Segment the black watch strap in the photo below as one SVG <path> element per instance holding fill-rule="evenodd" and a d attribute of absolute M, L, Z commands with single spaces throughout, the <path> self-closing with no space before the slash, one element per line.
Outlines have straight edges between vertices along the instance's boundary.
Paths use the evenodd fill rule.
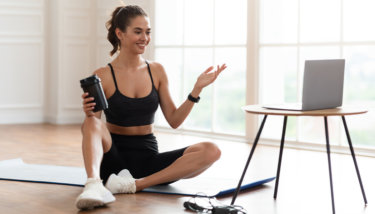
<path fill-rule="evenodd" d="M 191 95 L 190 93 L 188 96 L 188 100 L 193 101 L 191 102 L 198 103 L 200 99 L 199 95 L 197 98 L 196 98 Z"/>

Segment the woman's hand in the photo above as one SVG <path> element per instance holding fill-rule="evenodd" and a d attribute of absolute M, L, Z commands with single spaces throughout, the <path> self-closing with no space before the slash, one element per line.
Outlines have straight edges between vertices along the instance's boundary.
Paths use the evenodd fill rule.
<path fill-rule="evenodd" d="M 91 102 L 94 100 L 94 97 L 88 97 L 89 95 L 87 92 L 82 95 L 83 103 L 83 110 L 85 113 L 87 117 L 95 116 L 94 112 L 93 111 L 96 104 L 95 102 Z"/>
<path fill-rule="evenodd" d="M 212 72 L 211 71 L 213 70 L 214 66 L 212 66 L 207 69 L 199 76 L 195 85 L 195 86 L 198 90 L 202 90 L 205 87 L 209 85 L 214 82 L 220 73 L 227 68 L 226 65 L 227 64 L 220 65 L 222 66 L 217 65 L 217 70 Z"/>

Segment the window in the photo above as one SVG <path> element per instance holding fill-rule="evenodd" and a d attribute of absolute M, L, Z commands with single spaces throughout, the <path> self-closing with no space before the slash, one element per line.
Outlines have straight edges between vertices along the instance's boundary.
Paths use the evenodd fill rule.
<path fill-rule="evenodd" d="M 247 0 L 155 0 L 155 25 L 154 29 L 155 51 L 155 60 L 159 62 L 165 67 L 169 80 L 169 85 L 172 97 L 178 107 L 186 98 L 191 91 L 198 76 L 209 66 L 226 63 L 228 67 L 220 76 L 213 85 L 206 87 L 200 95 L 201 99 L 182 126 L 182 129 L 239 135 L 245 135 L 245 118 L 241 107 L 245 105 L 246 93 L 246 56 L 247 18 L 246 14 Z M 159 109 L 156 119 L 156 126 L 167 126 L 166 120 Z"/>
<path fill-rule="evenodd" d="M 322 0 L 260 0 L 259 5 L 259 63 L 260 103 L 297 102 L 301 100 L 302 88 L 302 78 L 305 59 L 346 58 L 344 92 L 344 105 L 352 104 L 369 109 L 375 109 L 375 88 L 374 84 L 375 78 L 375 30 L 372 26 L 375 19 L 375 2 L 371 0 L 332 0 L 328 1 Z M 325 142 L 323 119 L 319 118 L 292 118 L 288 119 L 287 139 L 299 141 L 317 143 Z M 373 130 L 375 126 L 375 113 L 371 111 L 365 115 L 349 117 L 347 119 L 353 143 L 358 144 L 375 146 L 375 134 Z M 329 117 L 330 139 L 333 144 L 342 145 L 347 145 L 340 118 L 336 117 Z M 268 119 L 268 126 L 262 136 L 273 139 L 279 139 L 282 118 L 273 118 Z"/>

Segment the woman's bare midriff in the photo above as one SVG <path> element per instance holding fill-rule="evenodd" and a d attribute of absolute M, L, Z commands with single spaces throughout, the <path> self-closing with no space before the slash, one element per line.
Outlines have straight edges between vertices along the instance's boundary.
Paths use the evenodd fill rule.
<path fill-rule="evenodd" d="M 126 127 L 120 126 L 113 124 L 107 122 L 107 127 L 110 133 L 124 135 L 145 135 L 153 133 L 153 126 L 152 124 L 148 125 L 138 126 Z"/>

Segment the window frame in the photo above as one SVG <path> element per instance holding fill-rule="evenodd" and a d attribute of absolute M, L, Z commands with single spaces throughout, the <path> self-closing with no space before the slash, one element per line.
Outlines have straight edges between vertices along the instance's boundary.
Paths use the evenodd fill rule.
<path fill-rule="evenodd" d="M 259 52 L 262 47 L 297 47 L 297 53 L 299 58 L 299 52 L 300 47 L 312 46 L 331 45 L 339 46 L 340 50 L 340 56 L 343 57 L 343 50 L 344 46 L 359 45 L 375 45 L 375 41 L 371 42 L 343 42 L 343 0 L 340 1 L 340 14 L 340 42 L 304 43 L 300 43 L 300 19 L 298 19 L 298 43 L 270 44 L 260 44 L 259 39 L 260 5 L 259 0 L 247 0 L 247 40 L 245 46 L 247 54 L 246 59 L 246 105 L 250 105 L 259 103 L 260 80 L 259 77 Z M 258 130 L 260 124 L 258 115 L 246 114 L 245 119 L 245 135 L 235 135 L 213 132 L 213 124 L 210 131 L 202 131 L 183 128 L 175 130 L 168 127 L 155 125 L 156 131 L 170 132 L 178 134 L 187 134 L 226 140 L 233 140 L 252 144 Z M 297 133 L 296 140 L 291 141 L 287 139 L 285 147 L 314 151 L 326 151 L 326 144 L 318 144 L 300 141 Z M 356 151 L 357 155 L 375 157 L 375 146 L 371 147 L 356 145 Z M 331 145 L 332 152 L 344 154 L 351 154 L 345 139 L 340 141 L 339 145 Z M 263 145 L 279 146 L 279 139 L 262 138 Z M 161 45 L 156 46 L 152 40 L 149 57 L 154 59 L 155 48 L 165 47 Z M 168 47 L 183 48 L 198 47 L 196 46 L 182 45 L 168 46 Z M 235 47 L 233 46 L 213 45 L 203 47 Z M 298 17 L 300 17 L 300 0 L 298 0 Z M 154 8 L 153 15 L 155 15 L 155 5 L 151 5 Z M 299 69 L 299 60 L 298 58 L 297 65 Z M 153 27 L 156 23 L 152 21 Z M 212 121 L 214 124 L 214 116 Z M 340 130 L 343 128 L 340 125 Z"/>
<path fill-rule="evenodd" d="M 259 70 L 259 54 L 262 47 L 295 47 L 297 50 L 297 68 L 299 71 L 300 65 L 300 49 L 306 47 L 331 46 L 337 46 L 339 49 L 339 57 L 344 58 L 344 48 L 346 47 L 364 45 L 375 45 L 375 41 L 344 41 L 344 0 L 340 0 L 340 37 L 338 42 L 300 42 L 301 32 L 300 22 L 301 18 L 301 0 L 297 0 L 298 4 L 297 43 L 260 43 L 260 32 L 259 28 L 260 22 L 260 0 L 248 0 L 253 3 L 253 7 L 258 9 L 252 13 L 256 12 L 258 14 L 253 18 L 256 19 L 255 26 L 248 26 L 249 30 L 251 28 L 257 33 L 253 36 L 256 38 L 256 50 L 254 53 L 254 60 L 256 64 L 256 68 L 253 72 L 258 73 L 257 78 L 257 84 L 260 85 Z M 292 148 L 319 151 L 325 151 L 325 141 L 319 144 L 307 142 L 300 139 L 301 138 L 299 130 L 301 121 L 297 120 L 296 131 L 296 140 L 285 140 L 290 146 Z M 340 134 L 339 137 L 338 145 L 331 145 L 333 151 L 338 153 L 351 154 L 347 151 L 348 147 L 347 139 Z M 363 155 L 375 157 L 375 146 L 367 146 L 355 144 L 356 150 L 361 155 Z M 255 121 L 250 121 L 255 124 L 256 124 L 249 133 L 250 138 L 254 138 L 260 122 L 259 116 Z M 268 138 L 262 138 L 270 145 L 279 145 L 280 139 Z M 302 78 L 300 78 L 301 72 L 297 72 L 297 91 L 301 92 L 301 85 Z M 255 103 L 259 103 L 259 92 L 260 88 L 258 88 L 257 95 L 252 95 L 257 98 Z M 343 125 L 340 123 L 337 131 L 341 133 L 343 132 Z M 249 12 L 251 8 L 248 8 L 248 14 Z M 298 100 L 302 97 L 298 96 Z M 250 105 L 253 102 L 249 102 Z M 280 130 L 282 125 L 280 124 Z"/>
<path fill-rule="evenodd" d="M 159 45 L 155 44 L 155 39 L 151 39 L 151 45 L 150 52 L 149 56 L 153 59 L 155 59 L 155 55 L 156 49 L 161 48 L 176 48 L 182 50 L 182 58 L 184 58 L 184 49 L 195 48 L 207 48 L 212 49 L 212 60 L 215 60 L 215 48 L 237 48 L 239 47 L 247 49 L 247 41 L 243 44 L 232 44 L 234 45 L 226 44 L 214 44 L 215 38 L 215 0 L 211 0 L 213 1 L 212 13 L 213 17 L 213 27 L 212 44 L 208 45 L 184 45 L 185 38 L 182 38 L 182 45 Z M 200 135 L 212 136 L 217 135 L 221 137 L 221 138 L 236 139 L 236 141 L 241 141 L 245 142 L 246 132 L 246 118 L 245 121 L 245 129 L 243 134 L 222 133 L 215 130 L 215 125 L 216 119 L 215 115 L 216 109 L 214 104 L 216 100 L 215 91 L 216 89 L 215 84 L 210 85 L 212 94 L 213 94 L 211 102 L 212 103 L 210 113 L 211 111 L 211 119 L 212 117 L 210 128 L 208 131 L 201 131 L 197 129 L 193 129 L 185 126 L 182 124 L 178 130 L 174 130 L 174 132 L 193 133 Z M 185 85 L 183 80 L 180 85 L 180 98 L 182 98 L 182 102 L 188 96 L 184 92 Z M 156 2 L 152 0 L 153 4 L 152 6 L 154 17 L 151 22 L 152 26 L 155 26 Z M 155 124 L 156 129 L 166 131 L 170 129 L 164 125 Z M 183 76 L 186 74 L 184 67 L 183 65 L 181 72 Z M 245 74 L 247 77 L 248 70 L 245 70 Z M 183 29 L 182 35 L 184 35 L 184 27 Z M 184 13 L 183 16 L 183 21 L 185 18 Z M 184 65 L 183 60 L 182 63 Z M 191 90 L 193 86 L 192 84 Z M 214 62 L 210 63 L 213 64 Z"/>

